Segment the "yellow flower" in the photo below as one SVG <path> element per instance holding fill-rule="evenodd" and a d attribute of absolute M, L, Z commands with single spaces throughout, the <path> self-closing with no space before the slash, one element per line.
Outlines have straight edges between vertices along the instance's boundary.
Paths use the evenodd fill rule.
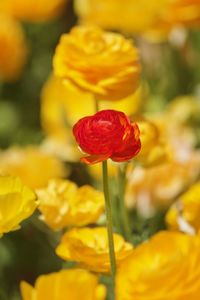
<path fill-rule="evenodd" d="M 45 21 L 50 20 L 56 17 L 60 14 L 61 14 L 67 1 L 65 0 L 1 0 L 0 6 L 0 10 L 14 17 L 23 21 L 36 22 L 41 21 Z"/>
<path fill-rule="evenodd" d="M 156 115 L 148 116 L 151 123 L 155 125 L 157 129 L 154 134 L 153 127 L 148 124 L 140 126 L 140 120 L 139 125 L 141 132 L 141 141 L 144 148 L 138 158 L 143 165 L 137 166 L 129 172 L 129 179 L 127 188 L 126 199 L 128 206 L 132 207 L 136 206 L 140 213 L 146 216 L 152 215 L 155 211 L 155 208 L 160 206 L 167 209 L 176 199 L 179 194 L 181 193 L 197 179 L 199 175 L 200 165 L 200 150 L 194 148 L 196 141 L 194 130 L 187 124 L 189 120 L 197 121 L 199 117 L 199 111 L 198 104 L 190 98 L 186 100 L 184 98 L 180 101 L 175 99 L 176 105 L 171 103 L 164 113 Z M 152 158 L 154 154 L 154 150 L 157 146 L 161 147 L 161 153 L 167 154 L 166 160 L 161 160 L 162 164 L 153 165 L 152 161 L 155 163 Z M 156 139 L 156 131 L 158 131 L 160 137 L 157 141 L 158 144 L 155 143 Z M 155 147 L 150 151 L 152 145 L 154 140 Z M 156 153 L 155 158 L 160 158 Z"/>
<path fill-rule="evenodd" d="M 62 35 L 59 45 L 57 47 L 53 62 L 55 75 L 62 78 L 64 81 L 68 81 L 74 84 L 82 90 L 93 93 L 97 99 L 114 100 L 118 100 L 126 97 L 133 93 L 138 86 L 139 80 L 140 66 L 138 58 L 138 53 L 131 41 L 126 39 L 120 34 L 102 31 L 101 28 L 78 26 L 73 28 L 69 34 Z"/>
<path fill-rule="evenodd" d="M 8 16 L 0 14 L 0 81 L 12 81 L 17 79 L 20 75 L 23 69 L 24 65 L 26 61 L 27 53 L 27 46 L 25 40 L 24 33 L 21 26 L 17 21 L 13 19 Z"/>
<path fill-rule="evenodd" d="M 178 201 L 170 208 L 166 216 L 166 221 L 170 229 L 180 230 L 185 231 L 191 230 L 195 232 L 195 231 L 199 231 L 200 227 L 200 182 L 198 182 L 190 187 L 188 191 L 182 195 Z"/>
<path fill-rule="evenodd" d="M 157 299 L 162 300 L 186 300 L 190 299 L 195 300 L 199 300 L 200 288 L 200 250 L 200 237 L 194 237 L 174 232 L 160 232 L 154 236 L 151 240 L 141 245 L 134 250 L 130 256 L 125 259 L 117 273 L 116 280 L 116 300 L 139 300 L 144 299 L 153 300 Z"/>
<path fill-rule="evenodd" d="M 162 11 L 162 13 L 160 19 L 161 26 L 166 27 L 172 28 L 174 26 L 181 25 L 189 27 L 195 27 L 200 25 L 200 2 L 197 0 L 174 0 L 172 1 L 168 0 L 169 3 L 166 9 Z"/>
<path fill-rule="evenodd" d="M 156 41 L 165 38 L 172 28 L 177 26 L 196 27 L 200 25 L 200 4 L 198 0 L 161 0 L 157 1 L 149 0 L 130 0 L 126 1 L 120 0 L 75 0 L 75 10 L 79 17 L 82 23 L 87 24 L 97 25 L 107 29 L 115 29 L 127 32 L 132 32 L 146 35 Z"/>
<path fill-rule="evenodd" d="M 14 147 L 4 151 L 0 152 L 0 173 L 12 175 L 20 177 L 24 183 L 28 186 L 32 188 L 40 188 L 45 187 L 50 179 L 58 177 L 62 177 L 66 175 L 66 170 L 63 165 L 61 161 L 51 155 L 48 155 L 41 150 L 35 146 L 30 146 L 25 148 Z"/>
<path fill-rule="evenodd" d="M 141 146 L 142 144 L 141 150 L 137 157 L 137 160 L 146 166 L 155 165 L 166 161 L 168 158 L 167 148 L 166 141 L 162 140 L 161 132 L 154 122 L 144 118 L 142 118 L 137 121 L 140 130 L 140 134 Z"/>
<path fill-rule="evenodd" d="M 36 196 L 33 191 L 28 188 L 28 187 L 23 185 L 19 178 L 15 177 L 7 176 L 0 176 L 0 235 L 1 235 L 10 231 L 16 230 L 20 228 L 20 223 L 25 219 L 29 217 L 34 211 L 37 205 Z"/>
<path fill-rule="evenodd" d="M 34 287 L 23 281 L 21 282 L 20 287 L 23 300 L 46 300 L 44 299 L 53 300 L 61 299 L 70 300 L 106 300 L 106 289 L 104 285 L 98 283 L 98 277 L 92 274 L 85 270 L 77 269 L 70 269 L 68 270 L 62 270 L 58 272 L 39 276 L 37 279 Z"/>
<path fill-rule="evenodd" d="M 125 31 L 138 33 L 143 32 L 148 29 L 153 25 L 159 14 L 163 10 L 165 3 L 170 0 L 161 0 L 157 1 L 149 0 L 139 0 L 141 1 L 133 0 L 96 0 L 75 0 L 75 10 L 83 23 L 96 24 L 104 28 L 115 29 Z"/>
<path fill-rule="evenodd" d="M 199 119 L 200 111 L 200 106 L 199 99 L 191 95 L 183 95 L 185 96 L 181 96 L 177 97 L 171 101 L 167 108 L 166 113 L 166 118 L 170 119 L 170 124 L 172 120 L 175 124 L 185 124 L 185 125 L 191 121 L 196 121 Z"/>
<path fill-rule="evenodd" d="M 96 222 L 102 213 L 104 209 L 104 198 L 102 193 L 87 185 L 78 188 L 76 184 L 70 181 L 58 179 L 59 180 L 50 180 L 48 185 L 46 189 L 37 190 L 37 194 L 40 201 L 39 209 L 42 213 L 42 219 L 53 229 L 60 229 L 67 226 L 81 226 Z"/>
<path fill-rule="evenodd" d="M 108 273 L 110 270 L 109 251 L 107 235 L 107 230 L 103 226 L 98 228 L 91 228 L 73 229 L 64 234 L 60 243 L 56 250 L 57 255 L 66 260 L 76 261 L 86 268 L 87 268 L 96 272 Z M 125 257 L 129 255 L 132 250 L 132 245 L 124 241 L 123 237 L 117 234 L 114 234 L 115 253 L 117 265 L 121 263 Z"/>
<path fill-rule="evenodd" d="M 146 216 L 152 215 L 156 207 L 167 208 L 186 187 L 191 184 L 198 177 L 200 166 L 200 153 L 192 152 L 190 157 L 188 157 L 186 161 L 177 161 L 173 160 L 165 163 L 147 168 L 140 166 L 135 167 L 130 173 L 126 193 L 126 202 L 129 207 L 133 207 L 136 206 L 140 213 Z"/>

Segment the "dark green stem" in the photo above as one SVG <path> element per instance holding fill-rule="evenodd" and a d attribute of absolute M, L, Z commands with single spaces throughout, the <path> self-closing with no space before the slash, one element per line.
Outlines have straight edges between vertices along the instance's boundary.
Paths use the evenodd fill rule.
<path fill-rule="evenodd" d="M 110 260 L 111 272 L 113 287 L 113 293 L 114 291 L 115 280 L 116 266 L 116 262 L 114 248 L 113 230 L 112 215 L 112 211 L 110 197 L 109 193 L 108 178 L 107 161 L 103 161 L 102 163 L 103 181 L 103 185 L 105 201 L 106 216 L 107 224 L 108 241 L 109 245 L 109 252 Z"/>

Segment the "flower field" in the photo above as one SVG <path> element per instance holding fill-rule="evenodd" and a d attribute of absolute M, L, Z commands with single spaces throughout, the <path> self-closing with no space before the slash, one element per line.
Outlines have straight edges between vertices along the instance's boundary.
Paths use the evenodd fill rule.
<path fill-rule="evenodd" d="M 0 0 L 0 300 L 200 300 L 200 90 L 200 0 Z"/>

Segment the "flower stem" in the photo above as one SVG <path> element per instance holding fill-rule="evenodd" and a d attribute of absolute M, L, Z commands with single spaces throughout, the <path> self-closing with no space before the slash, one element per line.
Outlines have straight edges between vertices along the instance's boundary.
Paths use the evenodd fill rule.
<path fill-rule="evenodd" d="M 105 201 L 106 214 L 107 224 L 108 241 L 109 245 L 109 251 L 111 270 L 111 274 L 112 278 L 113 288 L 114 289 L 115 280 L 116 266 L 116 262 L 114 248 L 113 230 L 111 202 L 110 199 L 108 182 L 108 178 L 107 161 L 103 161 L 102 163 L 103 179 L 103 185 Z"/>
<path fill-rule="evenodd" d="M 96 113 L 100 110 L 99 103 L 99 99 L 98 101 L 96 97 L 94 97 L 95 109 L 95 113 Z"/>

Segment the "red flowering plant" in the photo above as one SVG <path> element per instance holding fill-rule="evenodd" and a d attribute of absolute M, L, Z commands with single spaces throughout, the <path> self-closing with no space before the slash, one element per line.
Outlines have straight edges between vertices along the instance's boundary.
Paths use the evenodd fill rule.
<path fill-rule="evenodd" d="M 114 284 L 116 269 L 116 264 L 112 223 L 112 206 L 109 191 L 109 187 L 107 165 L 107 158 L 117 162 L 124 162 L 129 160 L 135 156 L 141 149 L 141 144 L 139 136 L 140 134 L 138 126 L 136 123 L 131 123 L 128 117 L 122 112 L 114 110 L 102 110 L 91 116 L 85 117 L 79 120 L 73 127 L 73 133 L 82 151 L 90 155 L 80 159 L 87 164 L 94 164 L 102 161 L 103 187 L 104 191 L 107 225 L 109 249 L 111 271 L 113 288 L 113 294 L 114 292 Z M 120 202 L 124 201 L 122 193 L 120 191 Z M 122 208 L 126 215 L 124 203 Z M 123 187 L 119 188 L 122 192 Z"/>
<path fill-rule="evenodd" d="M 103 110 L 96 113 L 95 115 L 82 118 L 74 125 L 73 129 L 73 133 L 82 151 L 90 155 L 81 159 L 81 160 L 87 164 L 92 164 L 104 161 L 110 158 L 114 161 L 118 162 L 122 162 L 127 161 L 134 157 L 140 151 L 141 145 L 139 134 L 139 129 L 136 123 L 131 123 L 127 116 L 123 112 L 112 110 Z"/>

